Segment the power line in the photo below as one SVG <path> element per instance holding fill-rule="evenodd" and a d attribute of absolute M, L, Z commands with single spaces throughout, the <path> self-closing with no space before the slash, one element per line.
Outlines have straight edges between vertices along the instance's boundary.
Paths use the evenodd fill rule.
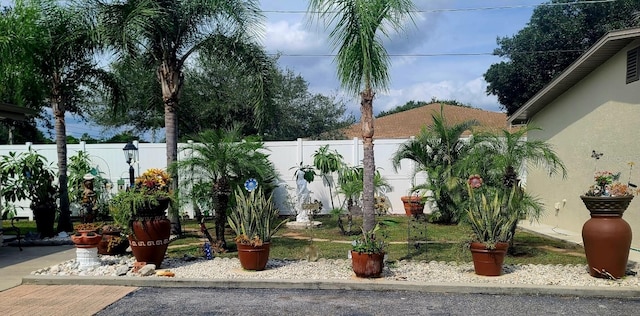
<path fill-rule="evenodd" d="M 511 9 L 515 9 L 535 7 L 550 6 L 570 6 L 586 4 L 608 3 L 612 3 L 619 0 L 594 0 L 592 1 L 579 1 L 563 3 L 546 3 L 526 5 L 499 6 L 491 7 L 462 8 L 441 9 L 419 10 L 415 10 L 409 11 L 415 13 L 432 13 L 453 12 L 476 11 L 496 10 Z M 263 13 L 294 14 L 321 13 L 325 12 L 312 11 L 294 10 L 262 10 Z M 337 13 L 335 12 L 327 12 L 330 13 Z"/>
<path fill-rule="evenodd" d="M 389 54 L 390 57 L 431 57 L 464 56 L 497 56 L 499 55 L 492 52 L 480 52 L 476 53 L 428 53 L 406 54 Z M 534 51 L 511 52 L 507 55 L 528 54 L 537 54 L 560 53 L 581 53 L 585 51 L 581 49 L 567 49 L 565 50 L 556 50 Z M 272 56 L 289 57 L 334 57 L 338 55 L 334 54 L 298 54 L 276 53 L 269 53 L 268 55 Z"/>

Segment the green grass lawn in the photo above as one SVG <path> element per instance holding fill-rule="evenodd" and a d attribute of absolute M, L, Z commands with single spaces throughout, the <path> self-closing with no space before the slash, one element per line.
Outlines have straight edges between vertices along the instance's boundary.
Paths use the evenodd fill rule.
<path fill-rule="evenodd" d="M 443 261 L 470 262 L 472 257 L 467 247 L 471 234 L 469 227 L 462 225 L 440 225 L 428 223 L 415 223 L 405 216 L 385 216 L 381 218 L 397 221 L 396 225 L 386 227 L 389 245 L 388 252 L 389 260 Z M 304 230 L 295 230 L 284 228 L 279 231 L 272 241 L 270 257 L 284 259 L 306 259 L 311 245 L 316 246 L 320 258 L 333 259 L 346 259 L 350 247 L 350 243 L 356 236 L 343 236 L 338 228 L 336 217 L 320 216 L 314 219 L 323 223 L 319 228 Z M 519 230 L 515 237 L 515 248 L 505 259 L 505 264 L 585 264 L 584 250 L 580 246 L 540 235 Z M 185 255 L 202 256 L 202 246 L 205 240 L 196 222 L 192 220 L 183 222 L 184 237 L 171 242 L 168 252 L 169 257 L 181 257 Z M 227 230 L 226 235 L 229 251 L 218 256 L 227 257 L 237 257 L 232 231 Z M 14 223 L 24 235 L 27 231 L 36 232 L 34 221 L 20 220 Z M 361 219 L 355 219 L 352 229 L 356 233 L 361 225 Z M 207 226 L 211 234 L 215 236 L 213 221 L 208 221 Z M 413 240 L 419 240 L 418 247 L 414 247 L 415 242 L 407 243 L 409 237 Z M 10 221 L 3 221 L 3 227 L 10 227 Z"/>

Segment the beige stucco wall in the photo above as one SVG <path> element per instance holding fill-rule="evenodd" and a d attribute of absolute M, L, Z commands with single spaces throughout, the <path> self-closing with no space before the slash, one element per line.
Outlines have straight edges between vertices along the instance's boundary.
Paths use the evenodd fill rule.
<path fill-rule="evenodd" d="M 529 170 L 527 181 L 527 190 L 541 198 L 545 205 L 546 211 L 541 223 L 580 233 L 584 222 L 589 219 L 589 214 L 579 197 L 593 183 L 593 174 L 595 170 L 609 170 L 613 172 L 622 172 L 621 181 L 626 182 L 630 179 L 628 162 L 634 161 L 636 165 L 631 174 L 631 182 L 640 185 L 640 82 L 625 84 L 626 62 L 626 51 L 640 44 L 637 42 L 624 49 L 538 113 L 531 119 L 531 124 L 542 128 L 542 131 L 535 131 L 528 134 L 529 139 L 544 140 L 552 144 L 554 148 L 567 167 L 568 177 L 564 180 L 560 177 L 551 177 L 543 170 Z M 633 200 L 624 217 L 631 225 L 634 235 L 631 247 L 640 248 L 640 195 Z M 603 153 L 602 158 L 597 161 L 591 157 L 592 150 Z"/>

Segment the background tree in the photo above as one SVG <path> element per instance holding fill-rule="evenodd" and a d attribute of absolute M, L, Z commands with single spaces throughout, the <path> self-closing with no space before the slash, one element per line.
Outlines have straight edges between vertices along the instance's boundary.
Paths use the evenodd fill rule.
<path fill-rule="evenodd" d="M 121 58 L 125 56 L 139 57 L 148 62 L 148 66 L 154 69 L 161 89 L 164 112 L 164 122 L 167 151 L 167 167 L 177 160 L 178 124 L 178 113 L 181 92 L 184 82 L 183 68 L 193 54 L 206 47 L 213 50 L 220 48 L 225 52 L 234 45 L 253 41 L 260 33 L 262 16 L 259 10 L 258 2 L 254 0 L 198 1 L 160 1 L 146 0 L 106 1 L 96 0 L 101 11 L 100 20 L 103 29 L 103 33 L 109 44 L 117 50 Z M 168 213 L 172 224 L 172 233 L 180 234 L 181 230 L 178 212 L 174 209 Z M 177 175 L 173 174 L 172 185 L 178 186 Z"/>
<path fill-rule="evenodd" d="M 100 47 L 96 37 L 94 25 L 88 10 L 79 3 L 67 2 L 61 3 L 51 0 L 16 1 L 16 13 L 28 12 L 29 16 L 35 11 L 36 28 L 30 37 L 37 36 L 37 46 L 27 45 L 33 57 L 28 60 L 32 64 L 26 68 L 36 78 L 31 81 L 38 83 L 34 86 L 42 92 L 36 96 L 50 104 L 55 124 L 60 212 L 57 231 L 74 231 L 71 223 L 67 185 L 67 142 L 65 118 L 66 111 L 82 114 L 82 103 L 92 96 L 91 92 L 99 89 L 111 91 L 113 96 L 118 97 L 117 85 L 109 73 L 97 67 L 95 54 Z"/>
<path fill-rule="evenodd" d="M 300 76 L 289 70 L 279 70 L 275 58 L 264 59 L 264 65 L 270 80 L 246 75 L 251 71 L 246 63 L 234 59 L 218 58 L 205 52 L 198 55 L 191 64 L 184 69 L 185 84 L 181 96 L 181 105 L 178 110 L 180 138 L 183 142 L 202 131 L 209 129 L 225 129 L 237 124 L 242 124 L 242 135 L 259 135 L 265 140 L 294 140 L 299 137 L 314 138 L 342 138 L 341 128 L 351 125 L 355 120 L 352 115 L 346 115 L 346 104 L 336 97 L 319 94 L 311 94 L 308 90 L 308 83 Z M 164 112 L 160 92 L 161 86 L 153 76 L 153 70 L 148 68 L 139 59 L 128 63 L 118 62 L 114 64 L 114 69 L 128 96 L 124 107 L 119 115 L 115 115 L 104 105 L 98 106 L 91 117 L 100 125 L 116 127 L 129 126 L 138 133 L 152 132 L 162 125 Z M 257 119 L 254 112 L 254 102 L 261 97 L 252 87 L 264 83 L 271 85 L 267 90 L 273 92 L 269 105 L 260 105 L 271 108 L 271 115 L 263 117 L 264 127 L 261 133 L 254 123 Z M 261 49 L 253 53 L 267 57 L 266 53 Z"/>
<path fill-rule="evenodd" d="M 609 31 L 634 26 L 638 23 L 633 13 L 640 9 L 640 0 L 625 0 L 593 3 L 573 0 L 553 0 L 549 3 L 562 5 L 544 5 L 536 7 L 528 24 L 514 36 L 497 38 L 498 48 L 493 53 L 507 60 L 492 64 L 483 76 L 488 83 L 487 93 L 497 96 L 501 106 L 511 115 L 528 100 L 574 61 L 585 51 Z"/>
<path fill-rule="evenodd" d="M 338 50 L 335 60 L 337 65 L 338 78 L 343 88 L 352 93 L 361 95 L 361 117 L 363 136 L 363 165 L 364 169 L 363 182 L 363 230 L 370 231 L 375 227 L 374 197 L 374 184 L 375 166 L 373 146 L 374 127 L 373 122 L 373 100 L 376 89 L 386 90 L 389 83 L 389 57 L 382 43 L 382 36 L 389 36 L 391 31 L 400 31 L 411 16 L 414 5 L 410 0 L 373 0 L 369 1 L 349 0 L 310 0 L 308 12 L 313 12 L 312 16 L 324 22 L 327 28 L 334 27 L 329 35 L 333 48 Z"/>
<path fill-rule="evenodd" d="M 0 9 L 0 102 L 33 109 L 39 112 L 37 117 L 42 118 L 41 110 L 48 105 L 44 103 L 45 87 L 40 77 L 37 76 L 35 71 L 37 56 L 34 52 L 41 46 L 41 42 L 45 37 L 37 33 L 44 30 L 37 25 L 40 15 L 38 6 L 28 5 L 21 1 L 17 1 L 13 7 L 4 7 Z M 4 144 L 19 143 L 30 141 L 37 143 L 43 143 L 47 141 L 43 134 L 38 131 L 35 118 L 30 118 L 23 122 L 7 119 L 1 120 L 0 133 L 0 139 Z"/>

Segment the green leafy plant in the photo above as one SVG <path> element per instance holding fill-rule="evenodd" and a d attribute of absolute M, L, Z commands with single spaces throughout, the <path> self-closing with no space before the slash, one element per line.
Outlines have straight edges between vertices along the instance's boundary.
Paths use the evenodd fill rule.
<path fill-rule="evenodd" d="M 56 202 L 57 194 L 57 186 L 53 184 L 55 174 L 45 157 L 30 148 L 27 152 L 19 153 L 11 152 L 7 155 L 2 156 L 0 160 L 0 183 L 2 183 L 2 188 L 0 192 L 5 201 L 12 202 L 20 200 L 31 200 L 30 207 L 34 213 L 38 231 L 42 237 L 50 237 L 54 235 L 53 227 L 57 210 Z"/>
<path fill-rule="evenodd" d="M 271 238 L 288 220 L 288 218 L 276 224 L 279 215 L 279 211 L 275 206 L 272 200 L 272 194 L 267 198 L 261 187 L 246 194 L 244 193 L 242 189 L 238 189 L 234 192 L 236 205 L 228 217 L 228 224 L 236 234 L 235 242 L 255 246 L 259 246 L 266 242 L 270 242 Z"/>
<path fill-rule="evenodd" d="M 494 249 L 496 244 L 500 242 L 510 242 L 513 236 L 512 227 L 519 221 L 518 213 L 513 211 L 513 202 L 517 193 L 518 187 L 514 186 L 510 188 L 499 188 L 483 186 L 482 178 L 478 175 L 472 175 L 467 182 L 467 186 L 470 202 L 468 207 L 466 220 L 470 225 L 474 234 L 474 241 L 483 243 L 489 249 Z"/>
<path fill-rule="evenodd" d="M 330 175 L 340 170 L 344 164 L 342 155 L 339 154 L 336 150 L 330 151 L 329 148 L 329 145 L 321 146 L 321 147 L 314 152 L 314 165 L 320 172 L 325 184 L 329 189 L 329 194 L 331 198 L 332 208 L 335 208 L 333 197 L 332 188 L 334 186 L 334 182 Z"/>
<path fill-rule="evenodd" d="M 365 231 L 362 227 L 362 234 L 356 239 L 352 241 L 352 250 L 361 253 L 384 253 L 388 243 L 386 239 L 388 236 L 386 231 L 382 229 L 382 227 L 392 225 L 397 225 L 397 221 L 390 219 L 386 219 L 377 222 L 373 229 L 369 231 Z M 375 235 L 378 234 L 379 236 Z"/>
<path fill-rule="evenodd" d="M 167 172 L 161 169 L 151 168 L 135 179 L 135 185 L 132 189 L 121 191 L 110 200 L 109 207 L 110 213 L 116 224 L 124 229 L 129 230 L 131 221 L 139 214 L 140 210 L 160 205 L 161 201 L 167 201 L 174 202 L 174 196 L 170 189 L 170 178 Z"/>

